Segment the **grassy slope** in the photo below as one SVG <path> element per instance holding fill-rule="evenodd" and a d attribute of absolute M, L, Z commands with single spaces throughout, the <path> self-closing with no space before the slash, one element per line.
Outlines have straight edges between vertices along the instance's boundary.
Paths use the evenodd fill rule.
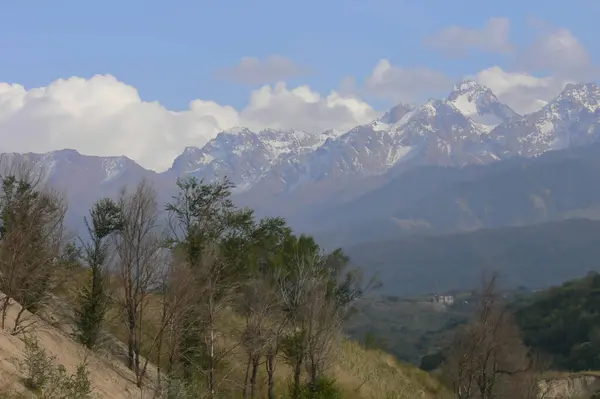
<path fill-rule="evenodd" d="M 412 365 L 398 361 L 394 356 L 378 350 L 368 350 L 356 342 L 342 337 L 341 347 L 331 365 L 331 373 L 342 391 L 345 399 L 388 399 L 412 398 L 436 399 L 445 397 L 446 392 L 442 384 L 429 374 Z M 236 346 L 236 337 L 244 322 L 241 318 L 232 312 L 228 312 L 222 319 L 221 327 L 222 337 L 221 344 L 227 348 L 233 348 L 225 360 L 226 385 L 239 387 L 244 378 L 246 359 L 243 348 Z M 286 391 L 292 371 L 280 358 L 276 369 L 276 390 L 280 396 Z M 118 310 L 114 306 L 109 313 L 107 329 L 122 342 L 126 342 L 125 325 L 119 322 Z M 156 301 L 146 313 L 145 322 L 152 336 L 152 325 L 156 326 L 159 313 L 151 308 L 156 305 Z M 266 390 L 266 373 L 263 366 L 260 371 L 258 384 L 262 398 Z M 73 303 L 73 291 L 66 291 L 61 294 L 68 302 Z M 82 276 L 75 276 L 79 283 L 83 281 Z M 143 348 L 147 348 L 148 344 L 144 341 Z"/>

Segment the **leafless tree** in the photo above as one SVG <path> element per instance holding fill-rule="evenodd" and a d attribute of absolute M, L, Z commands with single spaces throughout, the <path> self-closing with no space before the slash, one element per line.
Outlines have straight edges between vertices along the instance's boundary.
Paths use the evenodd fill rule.
<path fill-rule="evenodd" d="M 497 290 L 497 273 L 483 282 L 476 313 L 471 322 L 456 334 L 444 366 L 445 371 L 452 381 L 454 393 L 458 399 L 488 399 L 506 397 L 529 399 L 537 397 L 537 384 L 532 384 L 531 379 L 536 373 L 534 359 L 522 342 L 520 332 L 512 315 L 500 302 Z M 520 392 L 511 392 L 518 385 Z M 502 396 L 510 392 L 510 396 Z"/>
<path fill-rule="evenodd" d="M 289 333 L 284 339 L 284 351 L 287 359 L 293 369 L 293 378 L 292 397 L 298 397 L 301 387 L 301 380 L 303 368 L 308 371 L 310 384 L 316 384 L 318 380 L 327 370 L 333 358 L 336 340 L 339 336 L 342 315 L 334 297 L 331 292 L 331 282 L 324 257 L 320 253 L 307 249 L 298 251 L 294 257 L 290 270 L 281 281 L 281 293 L 287 315 Z"/>
<path fill-rule="evenodd" d="M 245 326 L 241 335 L 243 344 L 247 354 L 246 372 L 243 387 L 243 398 L 256 398 L 258 371 L 264 356 L 269 378 L 269 391 L 271 396 L 273 389 L 273 372 L 270 368 L 274 367 L 274 353 L 276 349 L 278 336 L 282 329 L 283 325 L 281 310 L 281 298 L 271 284 L 265 279 L 258 277 L 245 283 L 242 287 L 238 309 L 245 319 Z"/>
<path fill-rule="evenodd" d="M 140 387 L 145 370 L 140 361 L 142 338 L 145 332 L 144 317 L 152 291 L 159 288 L 161 269 L 165 267 L 167 253 L 164 249 L 164 237 L 159 229 L 158 218 L 159 214 L 156 199 L 156 193 L 147 181 L 142 181 L 137 187 L 134 192 L 130 194 L 123 190 L 118 202 L 121 214 L 121 229 L 114 236 L 114 243 L 116 252 L 115 265 L 115 275 L 117 280 L 115 296 L 117 301 L 124 312 L 127 331 L 128 359 L 128 367 L 134 371 L 138 379 L 137 383 Z"/>
<path fill-rule="evenodd" d="M 178 362 L 176 358 L 179 353 L 179 341 L 181 337 L 181 330 L 184 326 L 183 322 L 185 313 L 195 307 L 196 296 L 194 276 L 187 264 L 180 259 L 177 255 L 173 253 L 167 267 L 162 270 L 159 293 L 160 297 L 160 320 L 158 324 L 158 330 L 152 340 L 151 351 L 156 347 L 157 382 L 158 388 L 162 387 L 161 377 L 162 373 L 163 354 L 167 355 L 166 361 L 167 367 L 166 374 L 171 375 Z M 145 373 L 150 353 L 144 366 Z"/>

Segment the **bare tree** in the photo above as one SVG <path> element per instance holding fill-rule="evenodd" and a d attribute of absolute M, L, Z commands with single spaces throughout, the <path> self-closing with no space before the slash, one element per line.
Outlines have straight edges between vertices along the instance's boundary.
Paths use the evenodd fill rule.
<path fill-rule="evenodd" d="M 245 326 L 242 332 L 242 342 L 247 354 L 246 372 L 243 387 L 243 398 L 256 398 L 258 370 L 263 357 L 267 358 L 266 362 L 270 362 L 273 367 L 273 360 L 271 352 L 275 351 L 278 336 L 282 326 L 281 313 L 281 298 L 267 280 L 262 278 L 255 278 L 243 284 L 238 309 L 245 319 Z M 267 366 L 267 371 L 272 378 L 272 373 Z M 269 388 L 273 382 L 269 379 Z"/>
<path fill-rule="evenodd" d="M 145 332 L 144 316 L 152 291 L 159 287 L 160 272 L 165 263 L 164 238 L 158 227 L 158 210 L 155 191 L 146 181 L 142 181 L 133 193 L 129 195 L 124 189 L 118 202 L 121 215 L 121 228 L 114 237 L 117 256 L 115 265 L 117 282 L 116 298 L 124 312 L 126 320 L 128 353 L 128 367 L 134 371 L 138 379 L 137 383 L 140 387 L 144 373 L 140 362 L 141 350 L 141 342 Z"/>
<path fill-rule="evenodd" d="M 65 246 L 64 217 L 67 205 L 59 194 L 43 187 L 40 183 L 39 176 L 27 163 L 14 162 L 2 165 L 0 201 L 0 290 L 3 294 L 0 305 L 2 313 L 1 322 L 2 328 L 6 327 L 6 317 L 11 299 L 21 304 L 22 308 L 17 314 L 12 330 L 15 335 L 28 327 L 23 323 L 25 309 L 34 312 L 39 310 L 49 293 L 65 282 L 66 274 L 61 272 L 61 254 Z"/>
<path fill-rule="evenodd" d="M 295 255 L 289 272 L 281 281 L 281 292 L 289 324 L 290 334 L 284 338 L 284 353 L 293 370 L 293 376 L 292 397 L 296 398 L 300 396 L 302 372 L 305 366 L 309 373 L 310 383 L 315 384 L 317 380 L 326 370 L 331 353 L 331 348 L 329 344 L 337 332 L 336 327 L 339 319 L 333 310 L 334 306 L 332 298 L 328 296 L 328 276 L 324 268 L 325 263 L 317 247 L 308 246 L 298 250 Z"/>
<path fill-rule="evenodd" d="M 194 281 L 194 277 L 188 265 L 180 259 L 177 255 L 173 253 L 167 268 L 164 269 L 161 275 L 160 295 L 161 299 L 159 328 L 158 332 L 154 338 L 156 342 L 157 385 L 161 388 L 162 355 L 165 353 L 164 348 L 166 348 L 167 375 L 172 375 L 174 366 L 178 363 L 175 357 L 178 353 L 179 340 L 181 336 L 181 329 L 183 325 L 184 316 L 189 309 L 194 307 L 196 295 Z"/>
<path fill-rule="evenodd" d="M 531 373 L 536 373 L 534 360 L 521 340 L 520 332 L 511 314 L 500 301 L 496 287 L 497 273 L 490 278 L 483 281 L 476 313 L 472 321 L 456 335 L 443 368 L 452 381 L 454 393 L 458 399 L 468 399 L 472 398 L 487 399 L 504 397 L 527 398 L 537 397 L 537 385 L 531 383 Z M 518 384 L 521 392 L 513 392 L 508 396 L 503 396 Z"/>

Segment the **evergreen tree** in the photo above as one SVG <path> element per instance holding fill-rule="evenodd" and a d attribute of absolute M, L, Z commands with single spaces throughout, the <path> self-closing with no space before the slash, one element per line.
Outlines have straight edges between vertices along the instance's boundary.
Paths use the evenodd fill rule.
<path fill-rule="evenodd" d="M 90 212 L 90 219 L 84 218 L 90 240 L 83 244 L 83 258 L 89 268 L 90 278 L 89 283 L 82 288 L 79 293 L 79 301 L 80 307 L 76 311 L 76 317 L 75 322 L 77 339 L 88 348 L 93 348 L 97 343 L 109 302 L 109 296 L 105 283 L 104 269 L 107 259 L 109 246 L 106 239 L 114 232 L 119 230 L 122 224 L 119 206 L 112 200 L 105 198 L 95 203 Z"/>

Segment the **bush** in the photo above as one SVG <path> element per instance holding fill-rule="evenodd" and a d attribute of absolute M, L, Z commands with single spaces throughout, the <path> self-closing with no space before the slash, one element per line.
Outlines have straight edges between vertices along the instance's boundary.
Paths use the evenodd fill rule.
<path fill-rule="evenodd" d="M 163 381 L 156 393 L 156 397 L 163 399 L 195 399 L 204 396 L 207 391 L 202 381 L 198 379 L 192 379 L 191 381 L 187 381 L 182 378 L 177 377 L 167 377 L 167 379 Z"/>
<path fill-rule="evenodd" d="M 299 395 L 300 399 L 342 399 L 342 394 L 334 380 L 325 377 L 321 377 L 313 384 L 309 383 L 304 386 L 301 391 Z"/>
<path fill-rule="evenodd" d="M 38 397 L 50 399 L 93 399 L 97 397 L 93 392 L 89 378 L 89 372 L 85 362 L 78 366 L 74 375 L 68 375 L 64 366 L 54 364 L 55 358 L 48 355 L 44 349 L 40 347 L 37 339 L 27 336 L 24 338 L 25 346 L 25 359 L 21 364 L 21 368 L 26 372 L 26 387 L 36 393 Z"/>
<path fill-rule="evenodd" d="M 55 358 L 47 355 L 44 349 L 39 346 L 37 339 L 26 336 L 24 340 L 25 346 L 25 359 L 21 366 L 26 372 L 26 387 L 36 391 L 47 385 L 52 376 L 51 377 L 51 372 Z"/>

